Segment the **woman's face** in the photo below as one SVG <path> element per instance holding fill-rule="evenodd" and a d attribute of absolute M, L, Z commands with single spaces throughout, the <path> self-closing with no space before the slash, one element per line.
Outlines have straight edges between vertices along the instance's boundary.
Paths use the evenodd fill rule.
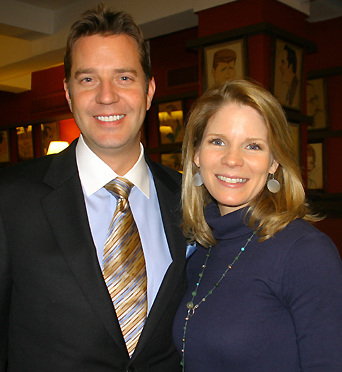
<path fill-rule="evenodd" d="M 205 130 L 201 144 L 194 158 L 195 164 L 199 167 L 204 184 L 211 195 L 218 203 L 221 215 L 229 213 L 245 206 L 255 198 L 264 187 L 269 173 L 274 173 L 279 164 L 274 160 L 269 148 L 267 128 L 263 119 L 256 110 L 248 106 L 229 104 L 220 109 L 209 121 Z"/>

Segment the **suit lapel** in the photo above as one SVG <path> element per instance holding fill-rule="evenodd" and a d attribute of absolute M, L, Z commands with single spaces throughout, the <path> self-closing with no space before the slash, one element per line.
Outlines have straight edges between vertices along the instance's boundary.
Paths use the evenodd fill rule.
<path fill-rule="evenodd" d="M 95 248 L 89 226 L 83 194 L 77 170 L 75 155 L 75 142 L 66 151 L 54 157 L 44 181 L 54 189 L 41 200 L 42 205 L 59 246 L 61 252 L 83 293 L 97 315 L 101 320 L 107 330 L 121 348 L 123 353 L 127 353 L 118 322 L 98 262 Z"/>

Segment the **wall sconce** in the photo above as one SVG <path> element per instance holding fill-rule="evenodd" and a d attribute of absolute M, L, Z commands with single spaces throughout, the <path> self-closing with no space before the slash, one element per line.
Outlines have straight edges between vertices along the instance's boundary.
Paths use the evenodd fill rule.
<path fill-rule="evenodd" d="M 69 143 L 66 141 L 51 141 L 48 148 L 47 155 L 54 154 L 58 153 L 65 149 L 65 148 L 69 146 Z"/>

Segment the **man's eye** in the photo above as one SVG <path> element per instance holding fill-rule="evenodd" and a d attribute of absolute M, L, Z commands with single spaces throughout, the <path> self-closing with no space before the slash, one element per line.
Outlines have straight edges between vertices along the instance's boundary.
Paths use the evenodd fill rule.
<path fill-rule="evenodd" d="M 127 82 L 129 82 L 133 80 L 128 76 L 123 76 L 119 79 L 122 81 Z"/>
<path fill-rule="evenodd" d="M 88 77 L 84 78 L 80 81 L 87 82 L 91 82 L 92 80 L 92 78 Z"/>

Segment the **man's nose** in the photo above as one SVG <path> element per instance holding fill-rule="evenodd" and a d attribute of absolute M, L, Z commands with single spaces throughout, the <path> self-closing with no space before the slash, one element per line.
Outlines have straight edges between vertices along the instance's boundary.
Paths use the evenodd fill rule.
<path fill-rule="evenodd" d="M 104 104 L 109 105 L 113 103 L 115 103 L 119 101 L 119 92 L 118 94 L 119 89 L 115 84 L 114 82 L 110 81 L 101 81 L 101 82 L 98 87 L 98 91 L 96 97 L 96 102 L 100 104 Z"/>

